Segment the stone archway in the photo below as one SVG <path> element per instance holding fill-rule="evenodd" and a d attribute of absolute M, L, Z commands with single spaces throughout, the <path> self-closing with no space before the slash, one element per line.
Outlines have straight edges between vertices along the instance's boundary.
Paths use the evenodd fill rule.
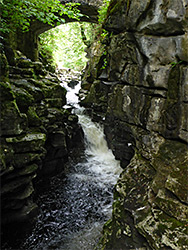
<path fill-rule="evenodd" d="M 42 33 L 46 31 L 55 27 L 54 25 L 53 27 L 48 24 L 37 21 L 35 21 L 31 24 L 29 32 L 23 33 L 21 32 L 17 34 L 17 49 L 24 53 L 27 57 L 34 61 L 38 60 L 38 36 Z M 103 0 L 61 0 L 62 5 L 63 4 L 71 2 L 74 3 L 80 3 L 79 7 L 78 8 L 83 15 L 80 20 L 81 21 L 96 23 L 98 22 L 98 9 L 101 4 L 102 4 Z M 65 15 L 61 17 L 65 20 L 66 23 L 71 22 L 75 22 L 75 20 L 69 18 Z"/>

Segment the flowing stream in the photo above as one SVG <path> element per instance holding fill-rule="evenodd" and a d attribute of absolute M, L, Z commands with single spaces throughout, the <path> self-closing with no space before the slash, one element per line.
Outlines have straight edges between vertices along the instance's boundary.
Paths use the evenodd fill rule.
<path fill-rule="evenodd" d="M 79 118 L 79 122 L 83 128 L 85 139 L 85 151 L 81 155 L 78 161 L 73 159 L 68 163 L 66 176 L 56 176 L 50 179 L 39 195 L 38 202 L 40 209 L 36 225 L 33 229 L 32 233 L 28 235 L 19 249 L 50 249 L 73 250 L 92 250 L 99 240 L 103 225 L 111 216 L 111 211 L 113 196 L 113 188 L 121 171 L 118 160 L 117 162 L 112 153 L 108 148 L 104 136 L 103 129 L 99 124 L 93 123 L 89 117 L 84 114 L 84 109 L 79 107 L 76 94 L 80 88 L 78 84 L 73 90 L 66 86 L 68 92 L 67 95 L 68 103 L 76 107 L 75 111 Z"/>

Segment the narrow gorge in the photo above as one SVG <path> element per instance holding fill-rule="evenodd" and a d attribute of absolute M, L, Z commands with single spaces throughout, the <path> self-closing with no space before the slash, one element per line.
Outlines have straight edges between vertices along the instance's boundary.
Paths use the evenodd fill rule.
<path fill-rule="evenodd" d="M 58 208 L 50 211 L 58 211 L 46 221 L 49 228 L 50 239 L 44 245 L 35 245 L 35 237 L 32 237 L 25 242 L 25 248 L 22 242 L 22 249 L 92 249 L 95 247 L 96 250 L 188 250 L 188 0 L 111 0 L 99 34 L 87 49 L 87 56 L 89 60 L 82 77 L 79 95 L 80 110 L 84 110 L 85 127 L 97 122 L 104 128 L 105 136 L 112 158 L 99 169 L 105 157 L 101 158 L 97 155 L 97 162 L 95 157 L 95 171 L 89 162 L 91 168 L 85 170 L 85 163 L 77 163 L 85 154 L 91 156 L 91 146 L 84 144 L 84 138 L 87 141 L 80 114 L 67 104 L 67 91 L 56 74 L 47 71 L 42 63 L 35 59 L 35 57 L 28 57 L 32 50 L 32 55 L 37 48 L 35 39 L 29 42 L 32 44 L 30 53 L 24 41 L 35 38 L 38 31 L 32 29 L 23 36 L 23 46 L 20 45 L 20 37 L 9 37 L 8 40 L 0 37 L 0 62 L 1 63 L 0 89 L 0 101 L 1 101 L 1 223 L 2 223 L 2 238 L 5 241 L 2 249 L 9 249 L 6 244 L 6 238 L 19 237 L 11 228 L 34 224 L 43 204 L 35 196 L 43 189 L 40 185 L 46 182 L 45 197 L 49 193 L 49 200 Z M 69 240 L 72 245 L 63 240 L 66 234 L 66 227 L 63 227 L 69 220 L 61 220 L 74 214 L 83 219 L 83 221 L 71 221 L 72 227 L 77 227 L 77 222 L 82 226 L 83 221 L 101 223 L 97 232 L 89 227 L 85 235 L 73 234 Z M 82 218 L 81 214 L 74 212 L 82 207 L 87 207 Z M 53 231 L 47 223 L 58 224 L 59 232 L 57 228 Z M 109 210 L 105 213 L 99 213 L 98 209 L 107 206 Z M 96 15 L 96 8 L 90 9 L 90 18 Z M 77 199 L 78 190 L 85 196 Z M 113 193 L 112 215 L 109 214 Z M 98 143 L 95 149 L 104 152 Z M 79 178 L 78 187 L 71 189 Z M 86 178 L 86 172 L 96 173 Z M 71 192 L 70 205 L 66 199 Z M 94 132 L 92 139 L 98 136 L 99 132 Z M 69 207 L 69 213 L 60 206 Z M 58 240 L 55 243 L 51 241 L 53 237 Z M 100 1 L 95 2 L 100 6 Z M 79 240 L 83 245 L 78 245 Z M 56 219 L 51 221 L 54 215 Z M 80 166 L 81 172 L 77 168 Z"/>

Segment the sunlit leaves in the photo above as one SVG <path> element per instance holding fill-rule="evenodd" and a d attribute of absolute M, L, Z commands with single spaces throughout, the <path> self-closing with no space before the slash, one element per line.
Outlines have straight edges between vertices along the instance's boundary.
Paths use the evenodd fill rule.
<path fill-rule="evenodd" d="M 15 30 L 18 28 L 24 31 L 28 31 L 30 25 L 32 20 L 38 20 L 44 23 L 47 23 L 52 26 L 56 25 L 56 23 L 63 23 L 64 21 L 63 16 L 67 16 L 70 18 L 78 20 L 80 16 L 80 14 L 77 8 L 78 4 L 70 4 L 72 3 L 62 5 L 59 0 L 4 0 L 0 0 L 1 19 L 0 26 L 0 32 L 6 33 L 8 31 Z"/>
<path fill-rule="evenodd" d="M 59 66 L 59 67 L 72 68 L 76 70 L 80 70 L 84 68 L 87 61 L 85 56 L 86 54 L 84 50 L 86 47 L 82 40 L 79 23 L 75 22 L 76 23 L 71 23 L 57 27 L 46 32 L 40 35 L 40 48 L 41 54 L 42 52 L 45 57 L 46 51 L 53 56 L 55 64 Z M 85 32 L 88 40 L 92 36 L 93 30 L 92 24 L 84 23 Z"/>
<path fill-rule="evenodd" d="M 98 22 L 101 23 L 103 23 L 104 19 L 105 20 L 107 12 L 110 2 L 110 0 L 103 0 L 103 4 L 101 6 L 99 10 Z"/>

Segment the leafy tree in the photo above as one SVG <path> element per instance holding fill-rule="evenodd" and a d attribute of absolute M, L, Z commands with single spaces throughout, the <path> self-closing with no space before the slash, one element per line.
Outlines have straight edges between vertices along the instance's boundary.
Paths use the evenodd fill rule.
<path fill-rule="evenodd" d="M 63 15 L 67 15 L 68 17 L 78 19 L 82 15 L 77 9 L 78 3 L 72 3 L 61 5 L 59 0 L 4 0 L 0 0 L 0 32 L 7 33 L 11 31 L 15 31 L 18 28 L 24 31 L 28 31 L 32 20 L 38 20 L 44 23 L 48 23 L 50 25 L 54 26 L 54 23 L 59 24 L 64 23 Z"/>
<path fill-rule="evenodd" d="M 99 12 L 99 29 L 96 25 L 82 24 L 81 27 L 81 33 L 80 31 L 80 27 L 78 23 L 67 24 L 67 26 L 61 26 L 44 33 L 40 36 L 40 51 L 43 57 L 48 58 L 48 62 L 55 64 L 55 63 L 60 64 L 64 67 L 75 68 L 78 70 L 84 67 L 87 60 L 85 57 L 84 49 L 91 44 L 91 40 L 98 34 L 103 38 L 105 32 L 102 28 L 102 23 L 105 17 L 110 0 L 104 0 Z M 66 22 L 62 17 L 65 15 L 72 19 L 78 20 L 82 15 L 77 9 L 78 3 L 60 4 L 60 0 L 0 0 L 0 33 L 6 33 L 14 32 L 18 29 L 27 32 L 31 24 L 34 20 L 38 20 L 44 23 L 46 23 L 52 26 L 59 25 Z"/>
<path fill-rule="evenodd" d="M 103 0 L 103 3 L 99 9 L 98 24 L 74 23 L 63 25 L 55 28 L 44 33 L 40 36 L 40 53 L 42 54 L 43 58 L 47 59 L 49 64 L 58 65 L 61 67 L 75 68 L 73 69 L 79 70 L 83 69 L 87 61 L 85 55 L 86 55 L 85 51 L 92 43 L 96 39 L 102 42 L 109 33 L 103 29 L 103 23 L 105 19 L 110 1 L 111 0 Z"/>
<path fill-rule="evenodd" d="M 40 52 L 43 58 L 47 59 L 48 63 L 51 63 L 60 67 L 70 68 L 74 68 L 75 70 L 79 70 L 83 69 L 87 61 L 85 49 L 87 48 L 86 43 L 86 39 L 89 45 L 89 42 L 93 34 L 93 25 L 88 23 L 83 23 L 79 24 L 78 22 L 73 22 L 75 23 L 70 23 L 59 26 L 44 33 L 40 35 Z M 82 33 L 84 29 L 84 42 L 83 39 L 83 33 Z"/>

